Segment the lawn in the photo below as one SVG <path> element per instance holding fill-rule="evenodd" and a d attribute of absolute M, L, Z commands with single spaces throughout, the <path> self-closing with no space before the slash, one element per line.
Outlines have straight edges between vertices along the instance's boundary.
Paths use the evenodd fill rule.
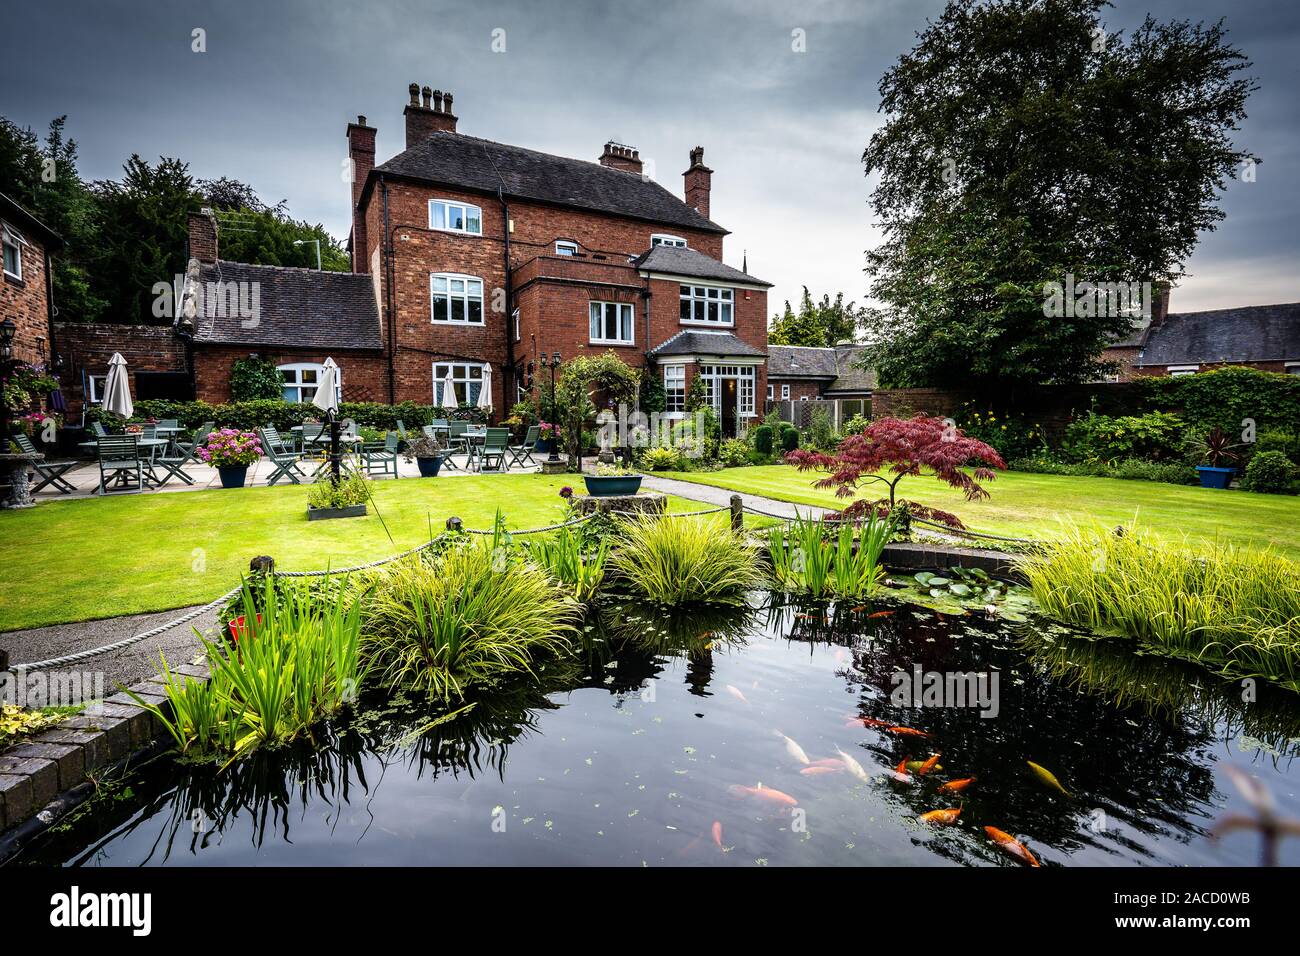
<path fill-rule="evenodd" d="M 198 491 L 45 502 L 30 510 L 0 512 L 0 631 L 159 610 L 209 602 L 238 583 L 252 556 L 271 555 L 281 570 L 311 570 L 350 565 L 384 557 L 424 542 L 454 514 L 469 528 L 490 528 L 499 506 L 513 529 L 536 527 L 562 520 L 565 506 L 557 494 L 574 476 L 496 475 L 375 482 L 373 495 L 393 540 L 389 539 L 373 507 L 367 517 L 307 522 L 305 488 L 298 486 Z M 673 510 L 697 510 L 699 504 L 671 499 Z"/>
<path fill-rule="evenodd" d="M 978 502 L 967 502 L 961 493 L 931 477 L 908 477 L 899 484 L 899 496 L 957 514 L 970 529 L 1008 536 L 1039 537 L 1052 535 L 1064 518 L 1083 523 L 1098 521 L 1109 527 L 1137 521 L 1156 534 L 1175 539 L 1218 539 L 1243 545 L 1270 546 L 1291 557 L 1300 559 L 1300 497 L 1217 490 L 1144 481 L 999 471 L 996 480 L 985 485 L 992 497 Z M 787 465 L 731 468 L 716 472 L 667 473 L 671 477 L 811 506 L 842 507 L 851 499 L 836 499 L 833 490 L 816 490 L 811 484 L 822 475 L 799 471 Z M 882 484 L 873 483 L 861 486 L 863 495 L 879 498 Z"/>

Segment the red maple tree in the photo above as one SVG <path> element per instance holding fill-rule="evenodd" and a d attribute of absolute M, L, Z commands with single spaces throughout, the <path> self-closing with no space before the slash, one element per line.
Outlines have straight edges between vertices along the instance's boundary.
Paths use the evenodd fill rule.
<path fill-rule="evenodd" d="M 967 437 L 946 419 L 918 415 L 911 419 L 885 418 L 872 422 L 861 434 L 845 437 L 834 455 L 801 449 L 787 454 L 786 461 L 803 471 L 818 470 L 830 473 L 813 484 L 818 488 L 835 488 L 837 497 L 853 497 L 860 483 L 879 482 L 888 486 L 888 497 L 872 501 L 858 500 L 840 513 L 845 516 L 859 516 L 871 510 L 885 516 L 901 504 L 914 516 L 924 517 L 962 530 L 964 524 L 953 514 L 896 498 L 897 486 L 905 476 L 928 474 L 962 491 L 969 502 L 989 497 L 988 492 L 977 482 L 994 480 L 994 470 L 1007 468 L 1000 454 L 986 443 Z"/>

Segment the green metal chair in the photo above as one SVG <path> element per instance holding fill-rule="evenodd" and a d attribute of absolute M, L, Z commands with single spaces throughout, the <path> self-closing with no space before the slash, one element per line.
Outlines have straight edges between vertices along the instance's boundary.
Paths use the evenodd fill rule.
<path fill-rule="evenodd" d="M 135 477 L 135 491 L 144 491 L 147 472 L 147 462 L 141 458 L 137 434 L 118 435 L 105 435 L 99 439 L 97 448 L 100 477 L 97 493 L 102 494 L 107 492 L 110 478 L 119 489 L 129 487 L 129 477 L 133 472 Z"/>
<path fill-rule="evenodd" d="M 282 478 L 287 478 L 294 484 L 301 484 L 300 479 L 307 476 L 299 469 L 300 456 L 286 445 L 276 429 L 272 425 L 257 429 L 263 455 L 274 466 L 267 483 L 269 487 Z"/>
<path fill-rule="evenodd" d="M 389 432 L 382 444 L 363 445 L 359 452 L 362 470 L 368 475 L 391 475 L 395 478 L 401 477 L 398 470 L 398 438 L 395 432 Z"/>
<path fill-rule="evenodd" d="M 191 441 L 177 440 L 173 441 L 174 446 L 180 454 L 180 464 L 192 463 L 198 464 L 202 462 L 198 457 L 197 452 L 208 436 L 215 428 L 215 421 L 209 421 L 202 424 L 194 433 Z"/>
<path fill-rule="evenodd" d="M 508 470 L 506 460 L 509 449 L 509 428 L 487 428 L 482 446 L 477 456 L 480 472 L 504 472 Z"/>
<path fill-rule="evenodd" d="M 531 454 L 535 449 L 536 444 L 540 437 L 540 426 L 534 425 L 528 427 L 523 441 L 520 445 L 510 446 L 511 459 L 510 467 L 517 465 L 524 467 L 528 464 L 537 465 Z"/>
<path fill-rule="evenodd" d="M 92 423 L 91 428 L 96 439 L 105 437 L 109 434 L 102 424 L 97 421 Z"/>
<path fill-rule="evenodd" d="M 42 480 L 30 489 L 33 495 L 49 485 L 53 485 L 55 489 L 65 494 L 73 493 L 76 489 L 61 476 L 79 463 L 73 460 L 63 461 L 52 461 L 46 460 L 30 464 Z M 17 433 L 11 436 L 23 454 L 41 454 L 28 437 L 22 433 Z"/>

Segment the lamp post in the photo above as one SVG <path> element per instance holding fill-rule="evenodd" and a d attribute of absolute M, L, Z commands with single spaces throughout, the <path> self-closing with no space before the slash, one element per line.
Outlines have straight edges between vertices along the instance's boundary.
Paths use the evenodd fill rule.
<path fill-rule="evenodd" d="M 322 271 L 321 256 L 321 247 L 319 239 L 309 240 L 301 240 L 294 240 L 294 246 L 300 246 L 307 243 L 313 243 L 315 247 L 317 263 L 317 271 Z"/>
<path fill-rule="evenodd" d="M 16 325 L 9 317 L 0 323 L 0 453 L 7 453 L 9 449 L 10 435 L 10 411 L 4 393 L 4 387 L 8 382 L 11 366 L 12 346 L 16 332 Z"/>
<path fill-rule="evenodd" d="M 555 351 L 550 360 L 543 354 L 540 359 L 540 364 L 543 369 L 549 369 L 550 376 L 551 417 L 557 419 L 553 424 L 558 430 L 558 411 L 556 407 L 556 393 L 555 374 L 561 363 L 561 352 Z M 558 453 L 559 430 L 552 438 L 550 454 L 547 461 L 551 466 L 557 466 L 561 463 Z"/>

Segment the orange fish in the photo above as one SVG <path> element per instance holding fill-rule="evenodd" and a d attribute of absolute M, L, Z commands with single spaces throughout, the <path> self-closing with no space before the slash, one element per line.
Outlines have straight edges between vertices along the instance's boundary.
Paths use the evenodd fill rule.
<path fill-rule="evenodd" d="M 796 806 L 798 803 L 797 799 L 781 791 L 760 785 L 753 787 L 737 785 L 730 787 L 732 794 L 754 796 L 788 806 Z"/>
<path fill-rule="evenodd" d="M 866 609 L 866 606 L 857 606 L 850 609 L 852 613 L 859 613 Z"/>
<path fill-rule="evenodd" d="M 840 772 L 841 767 L 823 766 L 809 766 L 802 768 L 799 772 L 803 775 L 816 775 Z"/>
<path fill-rule="evenodd" d="M 984 829 L 986 833 L 1000 848 L 1020 862 L 1031 867 L 1041 867 L 1040 863 L 1028 849 L 1020 842 L 1010 835 L 992 826 L 985 826 Z"/>
<path fill-rule="evenodd" d="M 845 763 L 839 758 L 822 758 L 811 762 L 811 766 L 818 767 L 825 767 L 835 769 L 842 769 Z"/>
<path fill-rule="evenodd" d="M 940 758 L 940 753 L 935 753 L 925 761 L 916 771 L 918 775 L 926 775 L 937 765 Z"/>
<path fill-rule="evenodd" d="M 713 841 L 718 847 L 722 847 L 722 825 L 720 821 L 714 821 L 711 829 Z"/>
<path fill-rule="evenodd" d="M 960 792 L 975 782 L 976 777 L 972 777 L 955 780 L 943 784 L 938 788 L 940 792 L 953 793 Z"/>
<path fill-rule="evenodd" d="M 902 726 L 892 726 L 888 728 L 889 732 L 902 735 L 913 736 L 927 738 L 931 736 L 928 732 L 922 731 L 914 728 Z"/>
<path fill-rule="evenodd" d="M 962 811 L 959 807 L 955 809 L 938 809 L 921 814 L 918 818 L 923 823 L 934 826 L 947 826 L 955 824 Z"/>
<path fill-rule="evenodd" d="M 884 618 L 893 615 L 895 612 L 891 610 L 884 610 L 875 612 L 868 615 L 868 619 Z"/>

